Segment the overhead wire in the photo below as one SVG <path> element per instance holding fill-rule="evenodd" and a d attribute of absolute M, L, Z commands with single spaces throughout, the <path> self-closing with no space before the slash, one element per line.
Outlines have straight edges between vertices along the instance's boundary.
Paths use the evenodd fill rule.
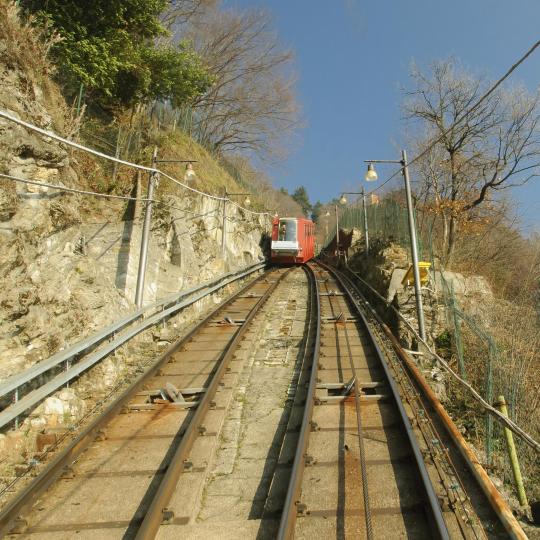
<path fill-rule="evenodd" d="M 209 194 L 196 189 L 189 186 L 157 168 L 145 166 L 127 161 L 121 159 L 104 153 L 60 136 L 50 131 L 38 127 L 31 123 L 20 119 L 4 111 L 0 110 L 0 117 L 15 123 L 42 135 L 77 149 L 116 163 L 127 166 L 134 169 L 151 173 L 156 173 L 161 175 L 185 189 L 206 197 L 217 200 L 225 200 L 225 198 Z"/>
<path fill-rule="evenodd" d="M 257 212 L 244 207 L 226 197 L 213 195 L 196 189 L 184 183 L 167 173 L 157 168 L 145 166 L 124 160 L 107 154 L 65 138 L 58 135 L 53 132 L 40 128 L 15 116 L 4 111 L 0 110 L 0 117 L 15 123 L 33 131 L 79 150 L 84 151 L 112 162 L 130 167 L 137 170 L 158 174 L 169 180 L 182 188 L 210 199 L 221 201 L 228 201 L 248 213 L 256 215 L 270 215 L 270 212 Z M 108 198 L 123 198 L 128 200 L 126 197 L 109 195 Z M 88 192 L 85 193 L 81 190 L 77 191 L 82 194 L 92 194 Z M 144 201 L 143 198 L 138 200 Z"/>

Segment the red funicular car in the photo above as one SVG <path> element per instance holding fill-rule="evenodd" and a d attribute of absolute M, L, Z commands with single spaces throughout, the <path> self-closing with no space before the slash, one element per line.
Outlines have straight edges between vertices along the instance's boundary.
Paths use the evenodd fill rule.
<path fill-rule="evenodd" d="M 315 226 L 312 221 L 304 218 L 288 218 L 274 218 L 272 230 L 271 255 L 271 261 L 276 263 L 287 264 L 292 264 L 305 263 L 313 258 L 315 245 Z"/>

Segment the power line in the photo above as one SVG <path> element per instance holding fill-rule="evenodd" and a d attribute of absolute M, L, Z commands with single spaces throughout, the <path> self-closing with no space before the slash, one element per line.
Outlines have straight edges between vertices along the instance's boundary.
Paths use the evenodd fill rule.
<path fill-rule="evenodd" d="M 486 91 L 470 108 L 466 110 L 445 130 L 422 151 L 410 161 L 408 163 L 409 167 L 424 156 L 451 131 L 464 120 L 482 104 L 526 59 L 540 46 L 540 40 L 538 40 Z M 365 194 L 370 194 L 380 189 L 402 171 L 401 167 L 384 182 L 376 188 Z"/>
<path fill-rule="evenodd" d="M 105 194 L 97 192 L 71 188 L 65 186 L 38 181 L 0 173 L 0 178 L 8 179 L 16 182 L 44 187 L 72 193 L 104 198 L 144 202 L 160 202 L 154 199 L 140 198 L 126 196 Z"/>
<path fill-rule="evenodd" d="M 426 148 L 409 162 L 408 165 L 411 165 L 420 159 L 426 154 L 443 138 L 455 127 L 464 120 L 482 104 L 526 59 L 540 46 L 540 39 L 532 45 L 526 53 L 507 70 L 505 74 L 498 79 L 495 84 L 480 97 L 475 104 L 465 111 L 463 113 L 457 120 Z"/>
<path fill-rule="evenodd" d="M 219 200 L 226 200 L 222 197 L 216 196 L 200 191 L 185 184 L 173 177 L 156 168 L 141 165 L 123 160 L 85 146 L 60 136 L 50 131 L 45 130 L 30 123 L 22 120 L 4 111 L 0 110 L 0 117 L 15 123 L 40 134 L 77 149 L 119 164 L 124 165 L 139 170 L 151 173 L 157 173 L 167 178 L 183 188 L 209 198 Z"/>
<path fill-rule="evenodd" d="M 4 111 L 0 110 L 0 117 L 15 123 L 40 134 L 58 141 L 79 150 L 84 151 L 101 158 L 142 171 L 158 174 L 166 178 L 184 189 L 208 198 L 220 201 L 227 200 L 249 213 L 257 215 L 269 215 L 269 212 L 257 212 L 247 209 L 225 197 L 217 196 L 201 191 L 189 186 L 170 175 L 159 169 L 138 164 L 126 161 L 80 144 L 38 127 L 31 123 L 20 119 Z M 148 199 L 136 199 L 109 195 L 108 198 L 122 198 L 132 200 L 148 201 Z M 84 194 L 99 195 L 94 192 L 73 191 Z M 56 187 L 52 185 L 46 186 L 43 182 L 44 187 Z M 28 183 L 33 183 L 29 180 Z"/>
<path fill-rule="evenodd" d="M 374 192 L 379 190 L 385 185 L 388 183 L 400 173 L 401 173 L 402 169 L 403 168 L 400 168 L 394 172 L 390 177 L 381 184 L 375 188 L 365 193 L 365 195 L 368 195 L 374 193 Z"/>

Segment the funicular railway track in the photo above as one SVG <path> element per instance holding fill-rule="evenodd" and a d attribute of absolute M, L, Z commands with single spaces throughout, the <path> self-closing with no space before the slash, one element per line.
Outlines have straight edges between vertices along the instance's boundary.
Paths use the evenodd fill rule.
<path fill-rule="evenodd" d="M 289 397 L 276 431 L 264 470 L 271 477 L 262 479 L 249 515 L 251 527 L 225 520 L 212 528 L 201 519 L 204 494 L 225 417 L 242 367 L 252 351 L 260 317 L 268 320 L 268 308 L 290 285 L 290 276 L 304 275 L 301 269 L 274 269 L 251 283 L 217 309 L 163 355 L 153 369 L 136 382 L 62 454 L 53 459 L 47 468 L 0 513 L 0 531 L 5 534 L 16 526 L 19 538 L 238 538 L 263 540 L 277 538 L 523 538 L 517 528 L 505 531 L 495 511 L 443 436 L 417 385 L 412 382 L 382 329 L 368 319 L 362 300 L 347 276 L 317 262 L 304 266 L 308 297 L 303 333 L 289 387 Z"/>
<path fill-rule="evenodd" d="M 346 275 L 320 263 L 310 264 L 316 277 L 318 293 L 319 326 L 315 345 L 308 400 L 282 515 L 278 538 L 527 538 L 505 504 L 488 490 L 484 493 L 464 464 L 433 409 L 422 394 L 422 388 L 409 377 L 393 346 L 394 342 L 387 336 L 380 325 L 368 320 L 363 297 Z"/>
<path fill-rule="evenodd" d="M 248 285 L 212 312 L 186 336 L 167 350 L 153 368 L 132 384 L 107 410 L 88 427 L 64 450 L 13 500 L 0 512 L 0 537 L 12 532 L 30 538 L 132 538 L 152 538 L 164 519 L 174 522 L 174 513 L 166 509 L 179 476 L 183 471 L 192 469 L 189 456 L 196 451 L 197 436 L 213 437 L 225 404 L 220 402 L 220 396 L 234 378 L 235 355 L 241 348 L 242 340 L 258 310 L 264 305 L 288 270 L 278 269 L 266 273 Z"/>

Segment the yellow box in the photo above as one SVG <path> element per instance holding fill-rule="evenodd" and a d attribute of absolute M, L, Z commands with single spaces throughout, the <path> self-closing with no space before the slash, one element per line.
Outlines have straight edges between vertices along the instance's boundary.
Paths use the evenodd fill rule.
<path fill-rule="evenodd" d="M 420 281 L 422 285 L 426 285 L 430 279 L 430 275 L 429 270 L 431 266 L 431 262 L 425 262 L 421 261 L 418 263 L 419 267 Z M 414 274 L 412 265 L 410 265 L 402 281 L 402 285 L 406 287 L 409 286 L 414 285 Z"/>

